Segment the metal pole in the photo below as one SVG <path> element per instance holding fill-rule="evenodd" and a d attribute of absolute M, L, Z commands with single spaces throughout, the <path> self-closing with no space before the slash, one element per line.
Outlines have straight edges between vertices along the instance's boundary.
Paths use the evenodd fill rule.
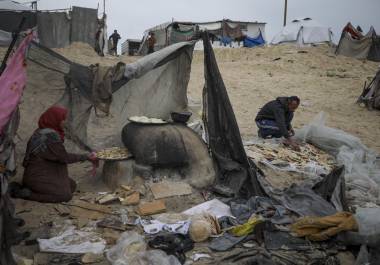
<path fill-rule="evenodd" d="M 284 15 L 284 28 L 286 26 L 287 16 L 287 0 L 285 0 Z"/>
<path fill-rule="evenodd" d="M 106 12 L 105 11 L 105 0 L 103 0 L 103 16 Z"/>

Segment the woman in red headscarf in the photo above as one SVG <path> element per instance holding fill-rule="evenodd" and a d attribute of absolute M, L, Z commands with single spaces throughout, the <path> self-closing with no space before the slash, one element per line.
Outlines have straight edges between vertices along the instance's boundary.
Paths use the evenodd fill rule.
<path fill-rule="evenodd" d="M 76 187 L 75 181 L 69 178 L 67 164 L 96 159 L 90 154 L 72 154 L 67 152 L 63 144 L 65 135 L 63 129 L 67 114 L 67 109 L 57 106 L 53 106 L 46 110 L 41 116 L 38 123 L 38 128 L 31 137 L 27 145 L 27 149 L 23 163 L 24 168 L 23 185 L 25 187 L 19 189 L 11 194 L 15 197 L 42 202 L 61 202 L 70 200 Z"/>

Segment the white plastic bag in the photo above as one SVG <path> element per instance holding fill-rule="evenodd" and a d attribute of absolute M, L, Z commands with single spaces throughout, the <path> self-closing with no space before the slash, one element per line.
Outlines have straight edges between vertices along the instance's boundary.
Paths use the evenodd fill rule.
<path fill-rule="evenodd" d="M 38 239 L 40 251 L 45 252 L 70 253 L 89 253 L 89 252 L 97 254 L 103 253 L 106 244 L 105 240 L 100 237 L 97 233 L 78 230 L 76 230 L 74 226 L 67 227 L 67 229 L 57 236 L 49 239 Z"/>
<path fill-rule="evenodd" d="M 121 234 L 120 238 L 118 239 L 117 244 L 107 251 L 107 259 L 114 265 L 125 265 L 129 264 L 128 260 L 137 253 L 140 252 L 145 251 L 147 246 L 145 242 L 143 237 L 137 233 L 133 231 L 128 231 Z"/>

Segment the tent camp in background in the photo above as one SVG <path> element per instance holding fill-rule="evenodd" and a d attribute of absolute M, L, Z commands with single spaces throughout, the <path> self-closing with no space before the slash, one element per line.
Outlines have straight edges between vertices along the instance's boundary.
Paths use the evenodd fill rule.
<path fill-rule="evenodd" d="M 126 41 L 121 44 L 121 53 L 124 54 L 131 55 L 129 56 L 137 55 L 139 49 L 141 44 L 141 39 L 127 39 Z"/>
<path fill-rule="evenodd" d="M 294 20 L 283 28 L 273 39 L 271 43 L 272 44 L 292 43 L 301 46 L 315 44 L 325 43 L 332 44 L 332 32 L 330 28 L 321 24 L 317 21 L 310 18 L 303 18 Z"/>
<path fill-rule="evenodd" d="M 251 22 L 235 21 L 224 19 L 224 20 L 208 22 L 182 22 L 174 21 L 161 24 L 146 30 L 138 53 L 144 55 L 148 53 L 148 45 L 147 41 L 149 32 L 153 32 L 155 34 L 156 42 L 154 50 L 157 51 L 167 46 L 178 42 L 191 40 L 195 38 L 199 32 L 207 30 L 210 34 L 213 47 L 216 48 L 228 47 L 226 48 L 249 47 L 259 46 L 265 44 L 265 27 L 266 23 L 260 22 Z M 203 49 L 203 44 L 201 40 L 196 44 L 195 49 Z"/>
<path fill-rule="evenodd" d="M 12 1 L 0 1 L 0 45 L 8 46 L 9 42 L 8 37 L 13 32 L 17 30 L 23 17 L 25 17 L 25 21 L 21 29 L 23 31 L 30 29 L 36 29 L 39 43 L 49 48 L 62 48 L 67 46 L 74 42 L 83 42 L 88 44 L 95 49 L 100 52 L 99 50 L 106 51 L 106 43 L 107 35 L 106 20 L 105 16 L 98 18 L 98 9 L 86 8 L 73 6 L 71 9 L 66 9 L 47 11 L 43 11 L 35 10 L 25 5 L 19 4 Z"/>
<path fill-rule="evenodd" d="M 359 59 L 366 59 L 379 62 L 380 60 L 380 36 L 376 34 L 375 29 L 371 26 L 369 32 L 365 35 L 353 27 L 351 23 L 348 23 L 343 29 L 339 43 L 336 49 L 336 55 L 342 55 Z"/>

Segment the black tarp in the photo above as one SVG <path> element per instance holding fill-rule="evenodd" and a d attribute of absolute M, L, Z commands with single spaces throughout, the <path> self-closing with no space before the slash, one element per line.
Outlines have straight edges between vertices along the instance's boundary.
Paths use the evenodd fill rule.
<path fill-rule="evenodd" d="M 35 12 L 30 12 L 26 11 L 26 12 L 4 11 L 0 11 L 0 30 L 2 30 L 8 32 L 13 32 L 17 30 L 21 21 L 23 16 L 26 18 L 22 28 L 21 27 L 21 31 L 23 31 L 36 27 L 37 23 L 37 16 Z"/>
<path fill-rule="evenodd" d="M 203 91 L 203 120 L 205 125 L 207 140 L 212 156 L 216 163 L 218 168 L 217 175 L 217 181 L 222 185 L 228 186 L 235 192 L 235 196 L 241 196 L 247 198 L 254 196 L 263 196 L 264 193 L 257 179 L 258 170 L 256 166 L 247 156 L 245 152 L 237 122 L 221 75 L 219 71 L 213 50 L 210 42 L 208 33 L 204 32 L 202 35 L 204 46 L 205 84 Z"/>

